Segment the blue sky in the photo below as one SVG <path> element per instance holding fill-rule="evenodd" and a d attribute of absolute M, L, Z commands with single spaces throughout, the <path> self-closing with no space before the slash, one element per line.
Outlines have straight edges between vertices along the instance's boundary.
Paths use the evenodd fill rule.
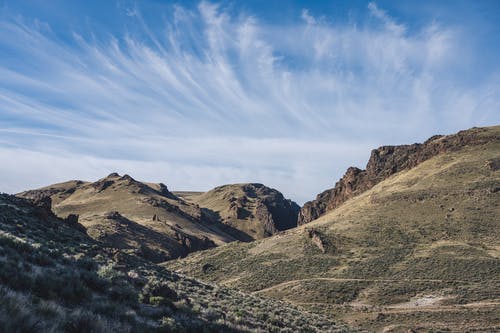
<path fill-rule="evenodd" d="M 371 149 L 384 144 L 401 144 L 422 141 L 433 134 L 447 134 L 474 126 L 500 124 L 500 2 L 496 1 L 287 1 L 176 1 L 0 1 L 0 191 L 12 193 L 70 179 L 96 180 L 113 171 L 127 173 L 140 180 L 162 182 L 175 190 L 206 190 L 225 183 L 260 182 L 278 189 L 301 204 L 335 183 L 349 165 L 364 167 Z"/>

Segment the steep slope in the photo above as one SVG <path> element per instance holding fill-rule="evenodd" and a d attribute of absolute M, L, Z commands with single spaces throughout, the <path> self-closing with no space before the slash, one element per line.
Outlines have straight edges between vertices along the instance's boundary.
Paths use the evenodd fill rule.
<path fill-rule="evenodd" d="M 409 169 L 405 168 L 345 202 L 315 221 L 275 236 L 247 244 L 231 244 L 215 249 L 193 254 L 182 260 L 168 262 L 167 266 L 180 272 L 254 293 L 287 300 L 319 312 L 330 314 L 359 327 L 382 332 L 432 331 L 441 330 L 460 332 L 467 330 L 492 331 L 500 329 L 500 246 L 500 126 L 470 130 L 479 139 L 472 145 L 462 142 Z"/>
<path fill-rule="evenodd" d="M 213 218 L 242 232 L 242 240 L 260 239 L 297 226 L 297 217 L 300 207 L 292 201 L 284 198 L 282 194 L 276 190 L 265 186 L 261 184 L 250 183 L 248 184 L 235 184 L 219 186 L 205 193 L 201 193 L 197 195 L 193 193 L 184 194 L 186 199 L 213 213 Z"/>
<path fill-rule="evenodd" d="M 50 197 L 53 211 L 59 216 L 78 215 L 79 222 L 87 228 L 89 235 L 111 246 L 138 252 L 145 257 L 157 262 L 185 255 L 190 252 L 213 247 L 236 239 L 225 231 L 228 227 L 210 219 L 200 208 L 179 198 L 170 192 L 165 185 L 142 183 L 127 175 L 121 176 L 114 173 L 93 183 L 78 181 L 71 181 L 21 193 L 17 196 L 43 201 Z"/>
<path fill-rule="evenodd" d="M 326 317 L 305 312 L 289 304 L 246 294 L 178 275 L 142 259 L 134 254 L 111 248 L 87 236 L 77 222 L 58 219 L 44 204 L 37 206 L 25 199 L 0 193 L 0 332 L 100 332 L 324 332 L 350 332 L 354 331 L 336 324 Z"/>
<path fill-rule="evenodd" d="M 300 212 L 298 219 L 298 225 L 308 223 L 340 205 L 347 200 L 371 188 L 378 183 L 394 174 L 403 170 L 411 169 L 422 162 L 442 153 L 451 152 L 466 146 L 481 145 L 494 138 L 495 134 L 484 129 L 474 128 L 474 129 L 458 132 L 457 134 L 444 136 L 438 135 L 432 137 L 422 144 L 418 144 L 394 146 L 383 146 L 373 150 L 365 170 L 354 167 L 349 168 L 343 177 L 336 183 L 334 188 L 325 191 L 319 194 L 316 199 L 305 203 Z"/>

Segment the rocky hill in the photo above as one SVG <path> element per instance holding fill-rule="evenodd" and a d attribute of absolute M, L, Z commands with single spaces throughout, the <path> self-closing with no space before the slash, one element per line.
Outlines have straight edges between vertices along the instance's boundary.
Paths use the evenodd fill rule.
<path fill-rule="evenodd" d="M 246 241 L 267 236 L 296 225 L 298 206 L 290 201 L 283 198 L 282 194 L 260 184 L 247 184 L 222 186 L 206 193 L 196 194 L 183 193 L 186 198 L 180 197 L 169 191 L 166 185 L 140 182 L 127 175 L 122 176 L 113 173 L 95 182 L 70 181 L 20 193 L 18 196 L 34 200 L 50 207 L 58 216 L 76 220 L 84 226 L 90 236 L 112 247 L 139 254 L 153 263 L 184 256 L 191 252 L 206 249 L 237 240 Z"/>
<path fill-rule="evenodd" d="M 115 173 L 94 182 L 71 181 L 21 193 L 17 195 L 37 202 L 50 200 L 52 209 L 57 215 L 63 218 L 71 216 L 84 226 L 90 236 L 112 247 L 137 253 L 151 261 L 158 262 L 182 256 L 193 251 L 205 249 L 235 240 L 235 238 L 220 229 L 217 223 L 212 222 L 197 205 L 188 203 L 172 194 L 164 184 L 149 184 L 137 181 L 128 175 L 121 176 Z"/>
<path fill-rule="evenodd" d="M 282 194 L 276 190 L 265 186 L 261 184 L 251 183 L 246 184 L 236 184 L 219 186 L 207 192 L 198 194 L 187 194 L 186 199 L 213 213 L 213 218 L 242 232 L 241 236 L 242 240 L 249 240 L 260 239 L 297 226 L 297 218 L 300 208 L 295 202 L 284 198 Z"/>
<path fill-rule="evenodd" d="M 315 200 L 306 202 L 301 209 L 298 219 L 298 226 L 309 222 L 334 209 L 349 199 L 364 192 L 390 176 L 401 171 L 410 169 L 439 154 L 456 151 L 466 146 L 482 145 L 496 138 L 494 134 L 489 134 L 486 129 L 475 128 L 470 130 L 458 132 L 457 134 L 444 136 L 438 135 L 432 137 L 422 144 L 417 143 L 409 145 L 389 146 L 383 146 L 373 150 L 364 171 L 355 167 L 350 167 L 342 178 L 335 184 L 334 188 L 326 190 L 318 195 Z"/>
<path fill-rule="evenodd" d="M 55 216 L 43 201 L 36 204 L 26 199 L 0 193 L 0 332 L 65 332 L 69 333 L 82 332 L 108 333 L 115 332 L 330 332 L 350 332 L 354 331 L 336 323 L 327 317 L 304 311 L 288 303 L 243 293 L 176 274 L 150 262 L 135 254 L 91 238 L 85 232 L 85 228 L 72 218 L 64 220 Z"/>
<path fill-rule="evenodd" d="M 318 200 L 325 203 L 320 218 L 277 235 L 250 243 L 234 243 L 190 255 L 183 259 L 165 263 L 167 267 L 191 276 L 261 295 L 286 300 L 344 321 L 354 326 L 378 332 L 432 332 L 436 331 L 459 332 L 470 331 L 491 332 L 500 330 L 500 279 L 500 126 L 485 128 L 476 128 L 449 136 L 431 138 L 424 144 L 379 149 L 374 151 L 366 171 L 352 169 L 327 200 Z"/>

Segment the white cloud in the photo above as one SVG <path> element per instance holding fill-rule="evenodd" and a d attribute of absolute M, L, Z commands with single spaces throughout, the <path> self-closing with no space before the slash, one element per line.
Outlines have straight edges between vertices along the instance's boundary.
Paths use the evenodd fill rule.
<path fill-rule="evenodd" d="M 384 24 L 387 30 L 395 34 L 396 35 L 400 36 L 404 35 L 406 31 L 406 27 L 402 24 L 398 24 L 387 14 L 385 10 L 380 9 L 374 2 L 370 2 L 368 5 L 368 9 L 369 9 L 371 14 L 382 21 Z"/>
<path fill-rule="evenodd" d="M 315 25 L 316 23 L 316 19 L 311 15 L 310 14 L 308 9 L 303 9 L 302 11 L 301 18 L 309 25 Z"/>
<path fill-rule="evenodd" d="M 139 30 L 123 36 L 91 37 L 75 33 L 72 42 L 62 42 L 47 25 L 4 18 L 0 22 L 0 44 L 18 57 L 0 59 L 0 147 L 2 180 L 0 190 L 12 192 L 70 178 L 97 179 L 116 169 L 143 180 L 162 181 L 177 189 L 202 189 L 228 182 L 258 181 L 276 187 L 300 202 L 311 198 L 331 185 L 351 163 L 362 167 L 369 155 L 369 149 L 381 144 L 396 144 L 423 140 L 429 135 L 498 122 L 498 75 L 492 75 L 479 85 L 470 85 L 462 77 L 462 58 L 473 52 L 464 46 L 459 32 L 433 22 L 411 35 L 404 24 L 398 23 L 374 3 L 367 5 L 376 22 L 362 27 L 349 24 L 336 25 L 314 17 L 306 9 L 302 13 L 302 22 L 288 26 L 269 25 L 246 15 L 232 16 L 216 5 L 203 2 L 192 10 L 178 6 L 173 7 L 173 17 L 166 20 L 164 29 L 151 30 L 137 8 L 125 12 L 132 27 L 135 22 Z"/>

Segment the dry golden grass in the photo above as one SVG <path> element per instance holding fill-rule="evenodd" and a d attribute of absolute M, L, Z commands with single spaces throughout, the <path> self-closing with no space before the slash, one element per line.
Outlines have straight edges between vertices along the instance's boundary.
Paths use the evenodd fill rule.
<path fill-rule="evenodd" d="M 312 309 L 339 317 L 359 327 L 382 331 L 405 331 L 411 328 L 425 331 L 447 329 L 458 332 L 468 328 L 486 331 L 497 330 L 500 326 L 500 287 L 500 171 L 491 167 L 491 161 L 500 159 L 500 126 L 487 128 L 488 134 L 494 134 L 497 139 L 483 145 L 464 148 L 456 152 L 438 155 L 410 170 L 398 173 L 311 223 L 276 236 L 248 244 L 231 244 L 215 249 L 193 254 L 182 260 L 169 262 L 166 266 L 193 276 L 276 298 L 285 299 Z M 312 231 L 316 234 L 321 246 L 311 236 Z"/>
<path fill-rule="evenodd" d="M 114 247 L 147 253 L 148 258 L 155 261 L 160 261 L 185 255 L 190 251 L 202 249 L 227 243 L 236 239 L 222 229 L 226 227 L 219 223 L 210 223 L 204 216 L 202 210 L 196 205 L 185 201 L 170 193 L 163 184 L 144 183 L 137 181 L 126 175 L 122 177 L 117 174 L 112 174 L 94 183 L 73 181 L 53 185 L 37 190 L 24 192 L 19 196 L 32 197 L 45 192 L 51 194 L 53 211 L 60 217 L 65 217 L 71 214 L 79 214 L 79 222 L 87 228 L 89 235 Z M 114 211 L 120 213 L 114 218 L 109 218 Z"/>

